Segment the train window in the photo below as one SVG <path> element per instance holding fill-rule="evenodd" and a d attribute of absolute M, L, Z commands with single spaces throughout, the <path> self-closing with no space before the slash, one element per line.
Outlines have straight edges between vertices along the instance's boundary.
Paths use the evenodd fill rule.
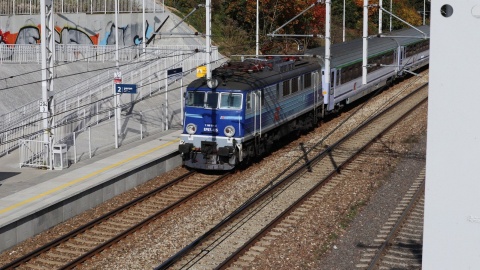
<path fill-rule="evenodd" d="M 250 93 L 248 94 L 247 95 L 246 108 L 247 110 L 251 110 L 252 108 L 252 93 Z"/>
<path fill-rule="evenodd" d="M 353 79 L 357 77 L 358 77 L 358 69 L 357 67 L 353 67 L 350 75 L 351 77 L 351 79 Z"/>
<path fill-rule="evenodd" d="M 277 101 L 280 97 L 280 84 L 276 84 L 276 93 Z"/>
<path fill-rule="evenodd" d="M 347 69 L 343 68 L 341 70 L 341 84 L 345 83 L 349 80 L 348 79 Z"/>
<path fill-rule="evenodd" d="M 391 55 L 390 53 L 386 60 L 386 63 L 384 64 L 392 64 L 394 60 L 394 54 L 392 51 Z"/>
<path fill-rule="evenodd" d="M 205 106 L 207 108 L 217 108 L 218 104 L 218 93 L 214 93 L 210 92 L 208 93 L 207 94 L 207 100 Z"/>
<path fill-rule="evenodd" d="M 292 81 L 292 88 L 291 86 L 292 93 L 294 93 L 298 91 L 299 89 L 298 81 L 298 77 L 294 78 L 290 81 Z"/>
<path fill-rule="evenodd" d="M 205 92 L 188 92 L 188 94 L 186 100 L 186 104 L 187 106 L 198 107 L 203 107 L 204 105 Z"/>
<path fill-rule="evenodd" d="M 283 96 L 286 96 L 290 94 L 290 81 L 288 80 L 286 81 L 284 81 L 283 84 Z"/>
<path fill-rule="evenodd" d="M 312 74 L 310 73 L 308 73 L 304 75 L 304 88 L 306 89 L 311 87 L 312 85 Z"/>
<path fill-rule="evenodd" d="M 220 104 L 219 108 L 222 109 L 239 109 L 241 108 L 242 100 L 242 96 L 241 94 L 227 93 L 221 93 L 220 96 Z"/>

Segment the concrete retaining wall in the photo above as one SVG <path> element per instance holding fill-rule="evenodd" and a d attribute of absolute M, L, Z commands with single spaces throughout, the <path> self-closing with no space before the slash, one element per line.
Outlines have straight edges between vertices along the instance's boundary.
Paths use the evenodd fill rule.
<path fill-rule="evenodd" d="M 54 17 L 55 31 L 55 42 L 60 44 L 101 45 L 115 45 L 115 18 L 114 14 L 91 14 L 79 13 L 77 14 L 56 14 Z M 119 46 L 130 46 L 140 44 L 144 36 L 148 40 L 170 14 L 168 13 L 145 13 L 146 28 L 145 35 L 143 32 L 143 13 L 118 14 Z M 40 43 L 40 14 L 34 15 L 20 15 L 0 16 L 0 44 L 35 44 Z"/>

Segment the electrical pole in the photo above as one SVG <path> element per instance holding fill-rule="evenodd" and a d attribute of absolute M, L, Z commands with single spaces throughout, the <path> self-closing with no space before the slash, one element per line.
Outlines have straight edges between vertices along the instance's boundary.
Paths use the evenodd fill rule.
<path fill-rule="evenodd" d="M 143 53 L 145 56 L 146 50 L 146 43 L 147 39 L 146 34 L 146 26 L 145 9 L 145 0 L 143 0 L 142 5 L 142 27 L 143 31 L 142 48 Z"/>
<path fill-rule="evenodd" d="M 54 97 L 53 86 L 54 70 L 55 48 L 55 36 L 54 23 L 53 19 L 54 15 L 53 0 L 41 0 L 40 4 L 41 8 L 41 40 L 42 70 L 42 100 L 40 103 L 40 112 L 42 115 L 44 131 L 44 135 L 43 139 L 44 145 L 44 157 L 47 167 L 53 168 L 53 156 L 52 152 L 53 132 L 52 130 L 54 113 Z"/>
<path fill-rule="evenodd" d="M 257 0 L 256 5 L 257 5 L 256 10 L 256 56 L 258 59 L 259 53 L 259 0 Z"/>
<path fill-rule="evenodd" d="M 345 42 L 346 36 L 345 21 L 346 5 L 345 0 L 343 0 L 343 42 Z"/>
<path fill-rule="evenodd" d="M 211 72 L 211 43 L 211 0 L 206 0 L 206 7 L 205 5 L 206 11 L 206 61 L 206 78 L 208 82 L 212 79 Z"/>
<path fill-rule="evenodd" d="M 368 0 L 364 0 L 363 15 L 363 52 L 362 73 L 362 83 L 364 86 L 367 82 L 367 70 L 368 50 Z"/>
<path fill-rule="evenodd" d="M 383 22 L 383 9 L 382 11 L 383 5 L 383 1 L 381 0 L 379 0 L 379 23 L 378 21 L 379 25 L 379 34 L 382 34 L 383 28 L 382 30 L 383 24 L 382 24 Z"/>
<path fill-rule="evenodd" d="M 116 84 L 122 82 L 121 73 L 119 69 L 119 51 L 118 53 L 119 48 L 118 25 L 118 0 L 114 0 L 115 2 L 115 52 L 116 68 L 116 72 L 114 72 L 113 99 L 114 97 L 114 123 L 115 133 L 114 131 L 115 137 L 115 148 L 118 148 L 119 146 L 118 138 L 119 136 L 121 126 L 120 123 L 120 113 L 119 96 L 116 92 Z"/>
<path fill-rule="evenodd" d="M 389 29 L 391 33 L 392 29 L 392 14 L 391 16 L 393 8 L 392 0 L 390 0 L 390 29 Z"/>
<path fill-rule="evenodd" d="M 322 91 L 324 96 L 324 103 L 329 105 L 329 107 L 333 106 L 332 101 L 329 100 L 331 93 L 330 94 L 331 89 L 330 80 L 331 82 L 330 74 L 331 76 L 330 69 L 330 64 L 331 36 L 331 0 L 325 0 L 326 7 L 325 34 L 325 65 L 324 74 L 325 81 L 323 84 L 326 88 Z"/>

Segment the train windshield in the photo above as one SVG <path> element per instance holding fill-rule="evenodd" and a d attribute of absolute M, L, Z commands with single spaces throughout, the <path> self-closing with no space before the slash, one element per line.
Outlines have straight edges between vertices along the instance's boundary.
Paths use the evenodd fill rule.
<path fill-rule="evenodd" d="M 220 109 L 241 109 L 242 94 L 225 93 L 221 93 L 220 100 Z"/>
<path fill-rule="evenodd" d="M 203 92 L 188 92 L 186 103 L 187 106 L 198 107 L 204 107 L 205 99 L 205 93 Z"/>
<path fill-rule="evenodd" d="M 200 107 L 214 109 L 218 108 L 221 109 L 241 109 L 242 105 L 242 94 L 226 93 L 201 92 L 200 92 L 188 92 L 186 99 L 186 106 L 195 107 Z"/>
<path fill-rule="evenodd" d="M 218 104 L 218 93 L 208 92 L 207 95 L 205 106 L 207 108 L 217 108 Z"/>

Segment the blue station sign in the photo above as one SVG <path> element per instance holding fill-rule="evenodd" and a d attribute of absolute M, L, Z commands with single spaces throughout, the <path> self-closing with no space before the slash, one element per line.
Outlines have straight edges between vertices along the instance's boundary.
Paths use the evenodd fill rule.
<path fill-rule="evenodd" d="M 167 76 L 180 75 L 180 76 L 183 74 L 179 74 L 183 72 L 183 68 L 179 67 L 181 68 L 178 68 L 167 70 Z"/>
<path fill-rule="evenodd" d="M 115 84 L 115 89 L 116 93 L 126 93 L 133 94 L 137 93 L 137 85 L 135 84 Z"/>

